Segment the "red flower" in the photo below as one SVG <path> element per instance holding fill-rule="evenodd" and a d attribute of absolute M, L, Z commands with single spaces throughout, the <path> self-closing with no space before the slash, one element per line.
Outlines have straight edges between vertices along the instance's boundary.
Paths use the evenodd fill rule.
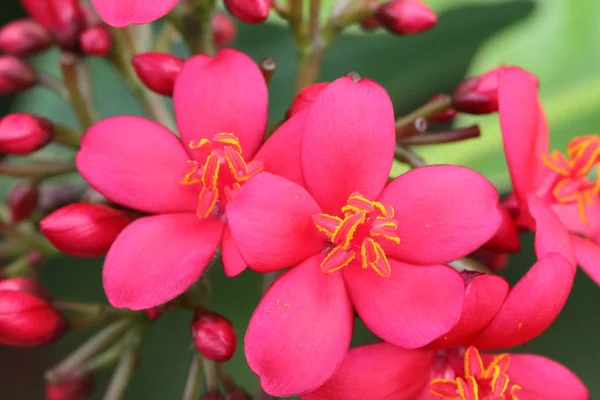
<path fill-rule="evenodd" d="M 348 76 L 330 84 L 323 90 L 307 113 L 300 158 L 304 186 L 290 180 L 267 173 L 260 173 L 250 180 L 227 209 L 229 223 L 242 255 L 250 267 L 260 272 L 274 271 L 291 266 L 270 288 L 254 313 L 246 335 L 246 356 L 252 369 L 261 376 L 264 389 L 272 395 L 283 396 L 305 392 L 321 385 L 335 370 L 347 351 L 352 333 L 353 307 L 371 330 L 386 340 L 405 347 L 421 347 L 446 332 L 456 323 L 462 306 L 464 286 L 457 272 L 441 264 L 466 255 L 490 238 L 499 225 L 496 190 L 482 176 L 465 168 L 449 166 L 432 166 L 411 171 L 386 185 L 393 158 L 395 135 L 393 107 L 385 90 L 369 79 L 356 82 Z"/>
<path fill-rule="evenodd" d="M 142 24 L 149 23 L 166 15 L 178 4 L 179 0 L 154 0 L 150 1 L 132 0 L 91 0 L 92 4 L 95 8 L 101 18 L 110 25 L 116 27 L 121 27 L 132 24 Z"/>

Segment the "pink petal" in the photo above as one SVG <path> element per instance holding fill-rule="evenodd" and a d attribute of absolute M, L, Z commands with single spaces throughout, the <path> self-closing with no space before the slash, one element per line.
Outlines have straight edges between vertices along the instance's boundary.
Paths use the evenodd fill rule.
<path fill-rule="evenodd" d="M 550 359 L 538 355 L 526 354 L 510 354 L 510 363 L 507 373 L 510 378 L 512 384 L 518 384 L 522 388 L 518 393 L 518 398 L 526 400 L 544 399 L 545 400 L 585 400 L 589 399 L 589 391 L 578 377 L 566 367 Z"/>
<path fill-rule="evenodd" d="M 398 224 L 397 233 L 401 241 L 399 245 L 386 245 L 385 249 L 388 256 L 407 262 L 422 265 L 430 265 L 452 261 L 471 253 L 489 240 L 497 230 L 501 221 L 501 215 L 498 211 L 498 195 L 491 183 L 478 173 L 463 167 L 439 165 L 415 169 L 397 178 L 387 185 L 378 201 L 393 206 Z"/>
<path fill-rule="evenodd" d="M 260 376 L 262 386 L 267 393 L 277 397 L 297 395 L 317 388 L 330 378 L 342 361 L 348 349 L 352 333 L 353 319 L 352 307 L 346 292 L 341 274 L 326 274 L 320 271 L 319 265 L 323 257 L 315 256 L 286 272 L 275 281 L 264 296 L 251 319 L 245 338 L 245 353 L 248 363 L 252 370 Z"/>
<path fill-rule="evenodd" d="M 499 115 L 506 157 L 515 193 L 526 218 L 527 214 L 526 193 L 534 193 L 544 167 L 541 161 L 541 154 L 548 151 L 548 131 L 542 109 L 538 99 L 538 86 L 537 79 L 530 73 L 520 68 L 514 67 L 500 69 L 498 87 Z"/>
<path fill-rule="evenodd" d="M 243 187 L 240 195 L 229 204 L 226 210 L 229 225 L 241 254 L 251 268 L 261 272 L 272 271 L 294 265 L 324 250 L 326 243 L 325 236 L 321 235 L 313 223 L 311 215 L 321 212 L 317 204 L 304 188 L 288 180 L 266 172 L 262 172 L 253 177 Z"/>
<path fill-rule="evenodd" d="M 546 203 L 534 196 L 530 195 L 528 198 L 528 206 L 535 222 L 535 249 L 536 255 L 540 258 L 548 254 L 557 253 L 561 255 L 574 267 L 576 263 L 573 247 L 571 243 L 571 237 L 557 216 Z"/>
<path fill-rule="evenodd" d="M 580 237 L 576 235 L 571 235 L 571 241 L 574 247 L 575 255 L 577 262 L 590 278 L 600 286 L 600 247 L 598 244 L 586 239 Z"/>
<path fill-rule="evenodd" d="M 559 217 L 561 221 L 569 231 L 577 233 L 594 239 L 600 235 L 600 198 L 597 196 L 590 196 L 590 203 L 585 206 L 586 225 L 582 223 L 578 206 L 576 203 L 570 204 L 552 204 L 552 208 Z"/>
<path fill-rule="evenodd" d="M 222 49 L 212 58 L 205 55 L 195 56 L 186 62 L 175 83 L 174 94 L 174 107 L 182 142 L 186 146 L 192 141 L 196 142 L 203 138 L 212 139 L 217 133 L 232 133 L 239 138 L 245 160 L 251 160 L 262 140 L 266 129 L 268 96 L 264 79 L 257 65 L 244 53 L 231 49 Z M 190 152 L 196 158 L 201 152 Z"/>
<path fill-rule="evenodd" d="M 194 211 L 197 205 L 198 189 L 190 185 L 183 185 L 179 183 L 189 170 L 187 163 L 189 157 L 176 137 L 164 127 L 146 119 L 129 116 L 120 116 L 106 119 L 92 126 L 84 135 L 81 144 L 81 149 L 77 155 L 77 167 L 85 180 L 107 198 L 128 207 L 151 213 Z"/>
<path fill-rule="evenodd" d="M 131 24 L 142 24 L 149 23 L 164 16 L 172 10 L 177 4 L 179 0 L 91 0 L 92 3 L 99 15 L 105 22 L 114 27 L 122 27 Z"/>
<path fill-rule="evenodd" d="M 299 112 L 306 109 L 310 108 L 324 88 L 328 86 L 330 82 L 319 82 L 308 86 L 301 91 L 294 99 L 288 113 L 290 117 Z"/>
<path fill-rule="evenodd" d="M 356 264 L 344 268 L 344 274 L 349 292 L 359 316 L 371 331 L 386 341 L 405 348 L 415 348 L 424 346 L 451 329 L 459 319 L 463 305 L 464 291 L 464 283 L 462 277 L 450 267 L 442 266 L 421 267 L 390 260 L 391 274 L 390 278 L 383 278 L 370 270 L 364 270 Z"/>
<path fill-rule="evenodd" d="M 384 342 L 351 348 L 336 373 L 322 386 L 315 391 L 302 396 L 301 400 L 403 400 L 414 400 L 428 385 L 430 378 L 430 370 L 433 365 L 435 353 L 426 349 L 409 350 L 403 349 Z"/>
<path fill-rule="evenodd" d="M 228 277 L 234 277 L 246 270 L 247 264 L 241 256 L 238 249 L 230 229 L 226 224 L 224 232 L 221 251 L 222 253 L 222 261 L 225 274 Z"/>
<path fill-rule="evenodd" d="M 387 180 L 392 165 L 395 142 L 395 126 L 393 109 L 391 101 L 385 90 L 375 82 L 365 79 L 355 82 L 351 77 L 343 77 L 329 84 L 320 94 L 309 111 L 301 153 L 301 161 L 308 190 L 322 207 L 325 212 L 336 215 L 352 193 L 357 192 L 370 199 L 374 199 L 379 195 Z"/>
<path fill-rule="evenodd" d="M 502 305 L 509 291 L 509 285 L 503 278 L 493 275 L 484 274 L 477 277 L 470 282 L 465 289 L 465 296 L 463 309 L 458 323 L 448 332 L 430 345 L 430 348 L 445 349 L 456 347 L 469 344 L 472 338 L 484 328 L 494 317 Z"/>
<path fill-rule="evenodd" d="M 290 180 L 301 185 L 304 185 L 300 161 L 300 148 L 306 123 L 307 111 L 303 111 L 294 115 L 275 131 L 271 137 L 262 145 L 254 158 L 256 160 L 262 161 L 264 171 L 270 172 Z"/>
<path fill-rule="evenodd" d="M 146 309 L 166 303 L 185 291 L 200 277 L 213 257 L 222 238 L 223 223 L 214 218 L 200 220 L 195 214 L 165 214 L 141 218 L 128 225 L 112 246 L 106 258 L 103 273 L 104 288 L 110 302 L 114 307 L 136 310 Z"/>

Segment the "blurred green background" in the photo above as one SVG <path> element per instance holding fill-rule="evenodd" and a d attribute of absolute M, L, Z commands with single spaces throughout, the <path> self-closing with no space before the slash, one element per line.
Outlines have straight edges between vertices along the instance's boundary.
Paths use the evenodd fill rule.
<path fill-rule="evenodd" d="M 439 26 L 424 35 L 402 38 L 379 32 L 365 35 L 356 30 L 341 37 L 332 47 L 325 60 L 321 78 L 329 81 L 350 71 L 356 71 L 383 84 L 389 92 L 399 116 L 422 104 L 435 94 L 450 91 L 465 77 L 503 64 L 523 66 L 540 76 L 541 94 L 551 128 L 553 147 L 562 148 L 573 136 L 597 132 L 600 122 L 600 2 L 593 0 L 432 0 L 428 3 L 439 13 Z M 515 350 L 543 354 L 565 364 L 580 376 L 589 387 L 593 398 L 600 396 L 600 343 L 598 339 L 600 291 L 592 281 L 579 272 L 570 298 L 564 311 L 548 331 L 525 347 Z M 181 397 L 189 359 L 189 313 L 167 314 L 154 325 L 144 342 L 142 360 L 126 398 L 151 400 L 176 399 Z M 272 123 L 281 119 L 292 97 L 296 59 L 287 28 L 277 23 L 250 26 L 239 23 L 239 34 L 234 46 L 247 52 L 256 60 L 270 55 L 279 66 L 270 86 Z M 0 400 L 34 400 L 43 398 L 42 373 L 87 336 L 79 333 L 70 335 L 58 344 L 38 349 L 14 349 L 0 347 Z M 461 126 L 477 121 L 482 126 L 483 138 L 471 142 L 425 149 L 422 153 L 427 161 L 464 164 L 483 172 L 505 193 L 510 190 L 507 172 L 502 153 L 497 116 L 482 118 L 460 117 L 455 124 Z M 228 281 L 220 271 L 211 271 L 214 288 L 210 306 L 232 319 L 239 333 L 239 350 L 227 365 L 237 382 L 251 390 L 256 381 L 244 361 L 242 347 L 243 332 L 259 296 L 261 283 L 258 275 L 248 272 Z M 42 279 L 57 297 L 101 301 L 105 300 L 101 285 L 101 260 L 85 260 L 62 257 L 48 262 L 42 273 Z M 100 111 L 103 117 L 125 113 L 141 114 L 141 110 L 130 93 L 102 60 L 93 60 L 93 77 Z M 42 89 L 36 89 L 17 99 L 1 98 L 2 114 L 15 109 L 26 110 L 71 124 L 75 122 L 67 106 L 52 94 Z M 526 251 L 512 258 L 506 274 L 509 281 L 515 282 L 535 260 L 532 252 Z M 10 0 L 2 3 L 0 17 L 4 22 L 22 15 L 18 0 Z M 57 72 L 56 53 L 50 52 L 35 59 L 37 65 L 46 71 Z M 374 340 L 363 328 L 359 327 L 356 343 Z M 523 237 L 525 250 L 532 247 L 532 236 Z M 98 382 L 99 389 L 108 377 L 103 375 Z M 94 399 L 100 399 L 102 391 L 97 389 Z"/>

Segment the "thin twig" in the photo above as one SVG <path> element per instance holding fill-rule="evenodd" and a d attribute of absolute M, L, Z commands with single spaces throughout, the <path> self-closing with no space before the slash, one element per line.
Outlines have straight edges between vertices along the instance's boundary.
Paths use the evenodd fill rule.
<path fill-rule="evenodd" d="M 448 143 L 460 141 L 478 137 L 481 135 L 480 130 L 478 125 L 474 125 L 466 128 L 449 131 L 433 133 L 410 137 L 401 140 L 397 143 L 404 145 L 424 145 Z"/>
<path fill-rule="evenodd" d="M 200 355 L 195 351 L 194 352 L 191 359 L 185 386 L 184 392 L 182 398 L 184 400 L 196 400 L 199 396 L 202 385 L 202 377 L 203 373 L 202 366 L 202 360 Z"/>
<path fill-rule="evenodd" d="M 441 95 L 435 100 L 427 103 L 421 107 L 407 115 L 400 118 L 396 121 L 396 126 L 398 130 L 403 126 L 408 124 L 420 117 L 427 118 L 431 117 L 451 107 L 452 103 L 451 97 L 447 95 Z"/>

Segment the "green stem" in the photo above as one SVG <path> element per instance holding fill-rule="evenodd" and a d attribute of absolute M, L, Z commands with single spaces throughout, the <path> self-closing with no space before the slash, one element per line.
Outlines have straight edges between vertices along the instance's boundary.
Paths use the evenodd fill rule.
<path fill-rule="evenodd" d="M 184 0 L 181 4 L 182 13 L 181 16 L 180 28 L 183 36 L 192 54 L 206 54 L 211 56 L 215 54 L 215 49 L 213 37 L 213 33 L 211 27 L 211 19 L 215 5 L 215 0 Z"/>
<path fill-rule="evenodd" d="M 59 123 L 54 123 L 53 128 L 53 136 L 55 141 L 66 146 L 78 149 L 80 146 L 81 135 L 76 132 L 67 126 Z"/>
<path fill-rule="evenodd" d="M 87 68 L 83 59 L 71 53 L 63 53 L 60 58 L 63 77 L 69 96 L 70 102 L 83 130 L 87 129 L 93 124 L 96 119 L 91 90 L 91 85 Z"/>
<path fill-rule="evenodd" d="M 38 72 L 38 78 L 41 85 L 52 91 L 58 95 L 65 100 L 69 101 L 69 92 L 66 87 L 65 84 L 58 79 L 52 76 L 45 74 L 41 72 Z"/>
<path fill-rule="evenodd" d="M 325 55 L 326 47 L 320 47 L 309 50 L 305 53 L 301 53 L 296 84 L 296 95 L 303 90 L 303 89 L 317 81 L 319 72 Z"/>
<path fill-rule="evenodd" d="M 396 126 L 397 130 L 402 129 L 402 127 L 406 125 L 411 123 L 420 117 L 424 118 L 428 118 L 433 116 L 440 112 L 445 110 L 451 107 L 452 103 L 451 97 L 447 95 L 443 95 L 434 101 L 429 102 L 424 105 L 416 110 L 407 115 L 400 118 L 396 121 Z"/>
<path fill-rule="evenodd" d="M 219 392 L 219 382 L 218 375 L 216 369 L 216 363 L 201 356 L 201 360 L 203 368 L 206 387 L 206 392 Z"/>
<path fill-rule="evenodd" d="M 74 161 L 62 161 L 48 162 L 41 161 L 39 162 L 23 164 L 25 163 L 10 163 L 0 162 L 0 175 L 3 175 L 20 178 L 46 178 L 76 171 L 76 167 Z"/>
<path fill-rule="evenodd" d="M 113 375 L 104 396 L 104 400 L 119 400 L 124 398 L 126 390 L 133 375 L 136 363 L 136 353 L 141 339 L 139 332 L 134 331 L 123 348 L 123 351 L 113 373 Z"/>
<path fill-rule="evenodd" d="M 408 165 L 412 168 L 416 168 L 421 167 L 426 165 L 426 162 L 419 156 L 413 152 L 408 148 L 400 146 L 396 146 L 395 153 L 395 158 L 399 161 Z"/>
<path fill-rule="evenodd" d="M 123 340 L 113 345 L 103 352 L 87 361 L 82 368 L 84 374 L 91 374 L 109 366 L 115 363 L 119 358 L 123 350 L 125 344 Z"/>
<path fill-rule="evenodd" d="M 406 145 L 424 145 L 448 143 L 456 142 L 479 137 L 481 134 L 478 125 L 474 125 L 469 127 L 450 131 L 430 133 L 430 134 L 409 137 L 400 141 L 399 144 Z"/>
<path fill-rule="evenodd" d="M 28 250 L 37 250 L 47 255 L 53 255 L 59 252 L 42 236 L 33 231 L 24 231 L 12 225 L 0 220 L 0 234 L 9 239 L 14 241 Z M 9 266 L 5 271 L 9 270 Z"/>
<path fill-rule="evenodd" d="M 190 364 L 187 377 L 183 395 L 182 398 L 184 400 L 195 400 L 199 397 L 202 385 L 202 377 L 203 373 L 202 368 L 202 361 L 201 357 L 198 353 L 194 351 Z"/>

